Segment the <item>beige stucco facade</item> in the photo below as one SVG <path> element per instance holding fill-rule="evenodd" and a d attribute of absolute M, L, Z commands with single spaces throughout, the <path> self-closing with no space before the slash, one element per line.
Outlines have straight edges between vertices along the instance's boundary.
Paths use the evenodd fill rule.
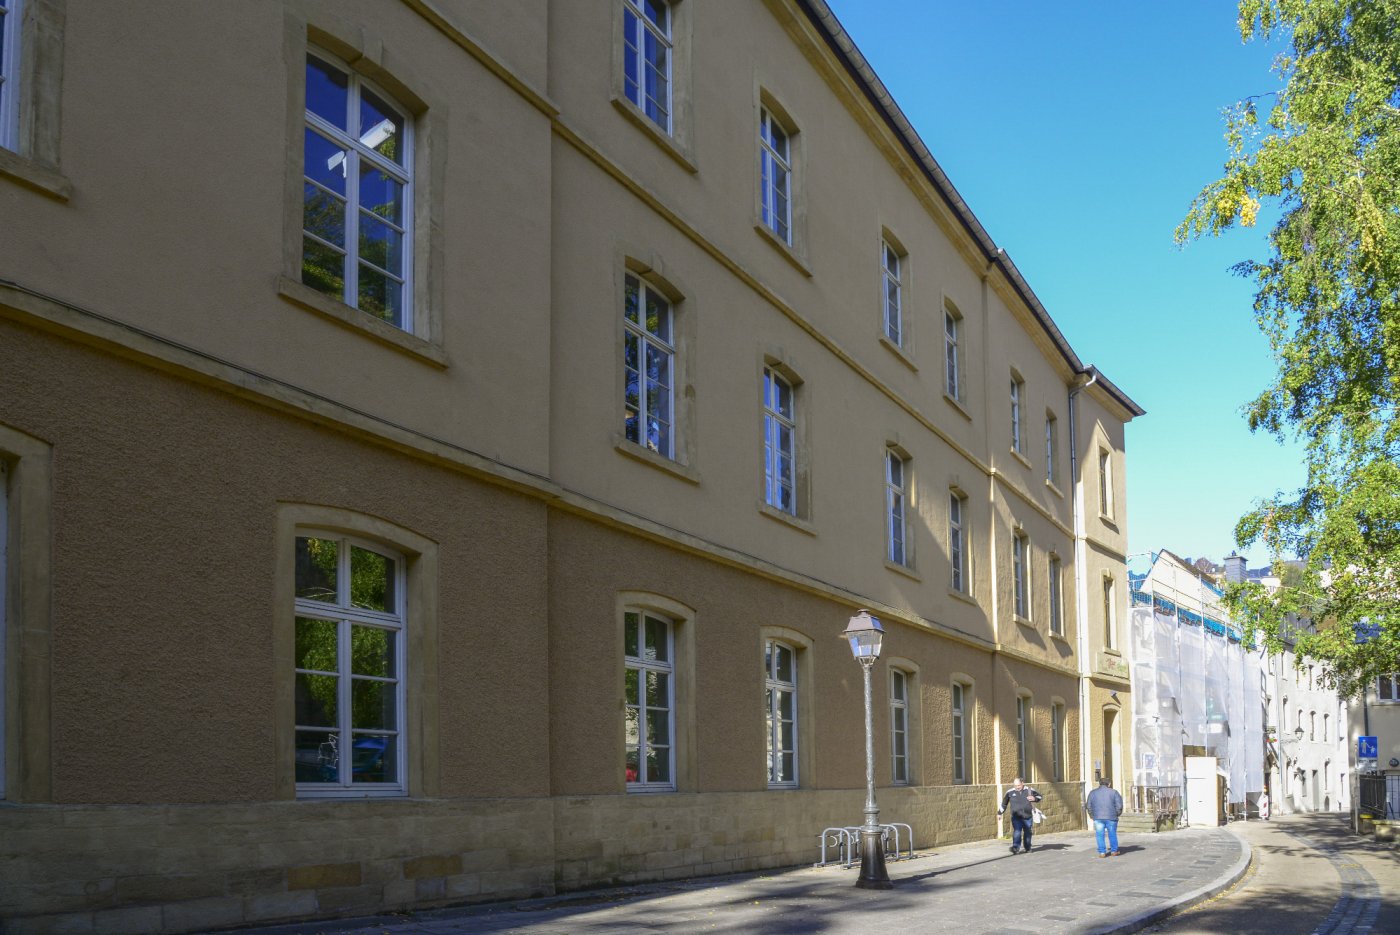
<path fill-rule="evenodd" d="M 864 782 L 861 670 L 837 635 L 857 608 L 871 608 L 887 631 L 875 678 L 875 765 L 882 819 L 911 823 L 919 847 L 993 837 L 1000 791 L 1021 769 L 1047 796 L 1051 829 L 1080 827 L 1079 796 L 1098 759 L 1118 778 L 1131 710 L 1121 651 L 1127 608 L 1123 425 L 1142 410 L 1071 348 L 1020 275 L 963 203 L 821 2 L 672 6 L 672 127 L 661 131 L 624 91 L 621 3 L 445 0 L 112 4 L 89 0 L 25 0 L 19 134 L 0 156 L 0 475 L 4 480 L 3 801 L 0 812 L 0 916 L 9 931 L 184 931 L 245 923 L 507 898 L 594 885 L 811 863 L 822 828 L 859 822 Z M 319 795 L 297 779 L 297 539 L 311 531 L 381 545 L 402 568 L 398 787 L 391 795 Z M 375 319 L 301 281 L 307 49 L 316 49 L 404 109 L 411 129 L 406 328 Z M 624 619 L 630 611 L 664 618 L 674 639 L 671 789 L 631 792 L 624 769 Z M 630 280 L 666 299 L 673 321 L 674 452 L 655 452 L 624 433 L 624 308 Z M 766 745 L 764 652 L 769 640 L 794 652 L 796 724 L 793 773 L 773 784 Z M 793 509 L 776 508 L 765 489 L 764 369 L 793 388 Z M 763 222 L 757 125 L 765 113 L 784 124 L 792 169 L 790 243 Z M 891 341 L 882 303 L 882 244 L 899 250 L 902 334 Z M 891 670 L 907 682 L 906 781 L 893 777 Z M 903 553 L 892 560 L 886 466 L 893 451 L 903 466 Z M 961 589 L 953 587 L 953 498 L 961 508 Z M 959 777 L 953 760 L 954 694 L 963 702 Z M 1011 384 L 1018 384 L 1021 450 L 1012 450 Z M 958 372 L 948 376 L 947 322 L 956 321 Z"/>

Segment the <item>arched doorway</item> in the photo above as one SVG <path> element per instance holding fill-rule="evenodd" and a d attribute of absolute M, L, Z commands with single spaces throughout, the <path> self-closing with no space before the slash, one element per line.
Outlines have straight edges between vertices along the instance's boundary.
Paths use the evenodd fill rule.
<path fill-rule="evenodd" d="M 1100 759 L 1102 776 L 1109 779 L 1115 787 L 1119 787 L 1119 780 L 1122 775 L 1121 746 L 1119 709 L 1115 707 L 1105 707 L 1103 713 L 1102 747 Z M 1122 790 L 1126 797 L 1126 789 Z"/>

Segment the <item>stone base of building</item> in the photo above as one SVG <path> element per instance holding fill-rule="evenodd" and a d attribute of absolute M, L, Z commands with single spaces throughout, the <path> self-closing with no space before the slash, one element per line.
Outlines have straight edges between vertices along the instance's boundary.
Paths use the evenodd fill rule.
<path fill-rule="evenodd" d="M 7 806 L 0 808 L 0 914 L 6 933 L 169 933 L 540 896 L 591 887 L 805 865 L 817 861 L 822 828 L 861 822 L 864 790 L 800 791 L 450 800 L 410 799 L 220 805 Z M 883 788 L 879 793 L 882 820 L 910 823 L 918 849 L 985 839 L 996 834 L 996 786 Z M 1082 828 L 1076 783 L 1037 787 L 1046 795 L 1044 832 Z"/>

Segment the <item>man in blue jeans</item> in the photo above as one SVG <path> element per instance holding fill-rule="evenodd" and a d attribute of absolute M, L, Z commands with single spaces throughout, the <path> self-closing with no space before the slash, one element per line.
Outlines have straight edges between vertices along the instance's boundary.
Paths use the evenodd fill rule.
<path fill-rule="evenodd" d="M 1003 798 L 997 814 L 1001 815 L 1009 808 L 1011 812 L 1012 830 L 1012 843 L 1010 851 L 1013 855 L 1018 853 L 1028 853 L 1031 849 L 1034 807 L 1043 797 L 1038 791 L 1025 786 L 1021 777 L 1014 778 L 1013 788 L 1008 789 Z"/>
<path fill-rule="evenodd" d="M 1100 778 L 1098 787 L 1089 794 L 1084 807 L 1094 823 L 1097 849 L 1099 858 L 1119 855 L 1117 833 L 1117 824 L 1123 809 L 1123 801 L 1121 795 L 1112 788 L 1108 778 Z"/>

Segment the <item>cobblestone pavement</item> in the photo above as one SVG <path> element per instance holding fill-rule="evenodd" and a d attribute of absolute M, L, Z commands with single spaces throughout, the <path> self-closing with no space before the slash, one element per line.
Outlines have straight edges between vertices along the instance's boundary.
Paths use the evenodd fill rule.
<path fill-rule="evenodd" d="M 1250 850 L 1228 828 L 1120 835 L 1120 857 L 1097 858 L 1092 832 L 1041 834 L 1031 854 L 1011 855 L 1004 840 L 939 849 L 888 865 L 894 889 L 877 891 L 855 889 L 856 869 L 808 868 L 593 891 L 545 899 L 336 922 L 256 929 L 263 935 L 424 935 L 600 935 L 604 933 L 697 932 L 726 933 L 867 933 L 956 932 L 968 935 L 1079 935 L 1137 930 L 1182 906 L 1205 900 L 1246 874 Z"/>
<path fill-rule="evenodd" d="M 1400 855 L 1394 848 L 1351 833 L 1344 816 L 1329 814 L 1288 817 L 1268 822 L 1237 823 L 1230 829 L 1252 848 L 1257 859 L 1251 873 L 1229 891 L 1152 928 L 1150 932 L 1174 935 L 1362 935 L 1400 932 Z"/>

